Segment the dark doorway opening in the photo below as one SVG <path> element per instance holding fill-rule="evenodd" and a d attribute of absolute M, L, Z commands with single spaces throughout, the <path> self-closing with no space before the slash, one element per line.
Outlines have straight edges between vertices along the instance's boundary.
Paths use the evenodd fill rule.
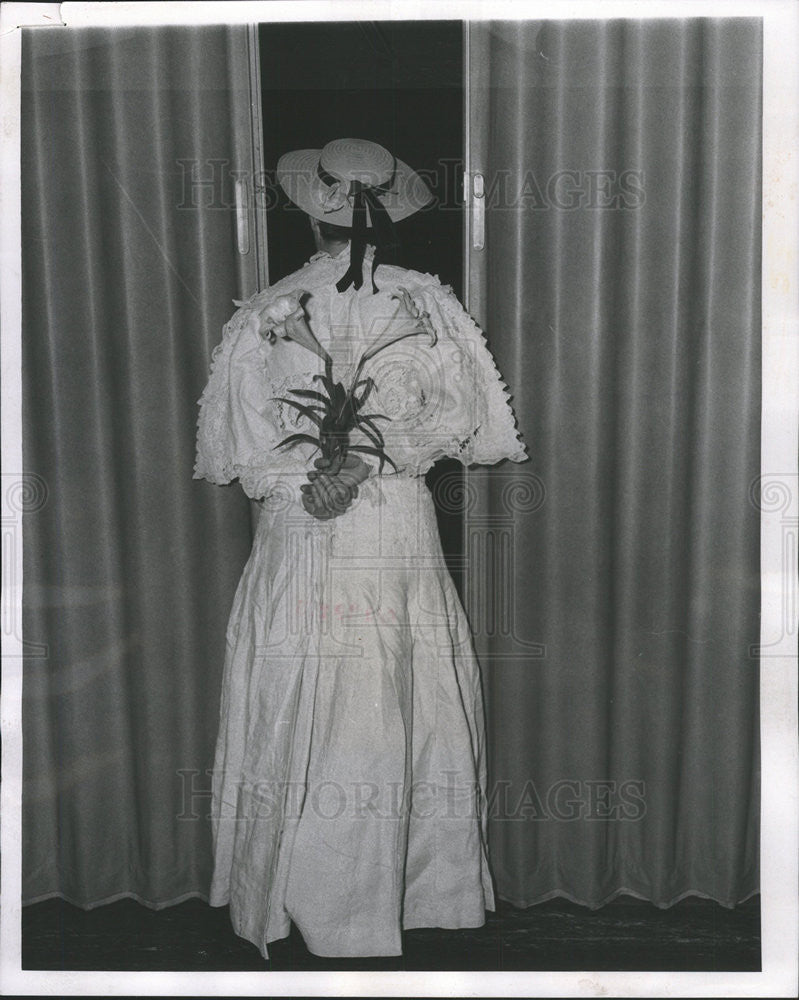
<path fill-rule="evenodd" d="M 334 138 L 353 137 L 377 141 L 422 174 L 436 197 L 433 205 L 398 224 L 401 265 L 437 275 L 463 299 L 463 240 L 462 189 L 464 136 L 463 129 L 463 27 L 460 21 L 366 22 L 262 24 L 259 29 L 265 165 L 267 178 L 269 280 L 273 282 L 302 266 L 316 250 L 305 215 L 287 201 L 273 175 L 280 155 L 292 149 L 319 148 Z M 456 584 L 462 595 L 462 516 L 450 499 L 461 495 L 462 468 L 456 461 L 438 462 L 426 478 L 435 498 L 444 552 Z"/>

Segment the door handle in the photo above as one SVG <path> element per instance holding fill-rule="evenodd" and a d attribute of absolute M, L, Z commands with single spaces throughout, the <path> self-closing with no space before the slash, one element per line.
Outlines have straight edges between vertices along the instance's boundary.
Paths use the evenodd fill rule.
<path fill-rule="evenodd" d="M 476 250 L 484 250 L 485 242 L 485 202 L 484 179 L 482 173 L 472 173 L 471 205 L 471 226 L 472 248 Z"/>
<path fill-rule="evenodd" d="M 238 251 L 240 255 L 247 255 L 250 250 L 248 201 L 246 185 L 245 181 L 241 179 L 234 179 L 235 193 L 237 238 Z"/>

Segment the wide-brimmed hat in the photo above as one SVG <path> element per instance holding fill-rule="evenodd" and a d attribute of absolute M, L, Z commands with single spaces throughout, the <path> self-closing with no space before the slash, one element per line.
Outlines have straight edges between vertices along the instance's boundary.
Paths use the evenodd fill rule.
<path fill-rule="evenodd" d="M 277 178 L 289 198 L 311 217 L 352 229 L 349 269 L 337 284 L 338 291 L 343 291 L 353 284 L 356 290 L 362 286 L 362 268 L 368 224 L 373 228 L 376 247 L 372 268 L 372 286 L 376 293 L 375 272 L 378 265 L 392 260 L 399 244 L 392 224 L 411 215 L 432 201 L 432 195 L 422 178 L 406 164 L 377 143 L 366 140 L 349 138 L 333 140 L 320 150 L 301 150 L 284 154 L 278 162 Z"/>
<path fill-rule="evenodd" d="M 290 200 L 310 216 L 334 225 L 349 227 L 353 226 L 353 210 L 358 190 L 366 189 L 372 192 L 393 222 L 405 219 L 430 203 L 434 199 L 424 180 L 408 165 L 377 143 L 361 139 L 343 138 L 331 141 L 321 149 L 303 149 L 284 154 L 277 164 L 277 179 Z M 369 210 L 370 224 L 375 223 Z"/>

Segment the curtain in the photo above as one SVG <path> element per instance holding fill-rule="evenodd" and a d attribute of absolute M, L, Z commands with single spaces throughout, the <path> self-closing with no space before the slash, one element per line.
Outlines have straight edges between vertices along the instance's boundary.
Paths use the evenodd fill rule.
<path fill-rule="evenodd" d="M 211 860 L 208 804 L 227 616 L 251 540 L 248 502 L 236 485 L 227 490 L 192 481 L 197 402 L 206 380 L 211 351 L 233 307 L 230 299 L 254 292 L 253 252 L 240 254 L 229 168 L 241 167 L 251 139 L 246 27 L 100 29 L 37 28 L 23 33 L 22 128 L 23 296 L 23 443 L 25 471 L 45 481 L 47 502 L 25 518 L 23 622 L 26 640 L 41 647 L 24 665 L 23 900 L 29 903 L 57 893 L 84 907 L 128 894 L 156 906 L 207 891 Z"/>
<path fill-rule="evenodd" d="M 470 168 L 484 175 L 486 247 L 470 251 L 472 310 L 485 326 L 532 455 L 530 465 L 470 474 L 466 536 L 470 608 L 483 668 L 489 731 L 489 840 L 499 895 L 521 906 L 559 895 L 594 907 L 623 891 L 665 906 L 690 893 L 710 897 L 730 907 L 758 889 L 758 663 L 749 650 L 759 641 L 759 517 L 748 492 L 759 471 L 761 24 L 755 19 L 486 23 L 471 25 Z"/>

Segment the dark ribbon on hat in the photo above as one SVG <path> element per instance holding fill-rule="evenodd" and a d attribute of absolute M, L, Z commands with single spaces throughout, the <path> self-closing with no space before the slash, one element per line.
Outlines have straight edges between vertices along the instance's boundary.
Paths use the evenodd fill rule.
<path fill-rule="evenodd" d="M 388 192 L 393 179 L 386 184 L 378 187 L 356 180 L 350 182 L 349 195 L 352 199 L 353 215 L 349 267 L 336 286 L 339 292 L 343 292 L 352 284 L 357 291 L 363 284 L 362 268 L 366 245 L 367 228 L 366 209 L 368 204 L 371 223 L 374 230 L 376 247 L 371 270 L 373 293 L 378 291 L 375 281 L 375 272 L 378 265 L 394 261 L 399 244 L 393 222 L 377 194 Z M 319 166 L 318 171 L 321 180 L 329 186 L 340 183 L 339 179 L 329 174 Z"/>

